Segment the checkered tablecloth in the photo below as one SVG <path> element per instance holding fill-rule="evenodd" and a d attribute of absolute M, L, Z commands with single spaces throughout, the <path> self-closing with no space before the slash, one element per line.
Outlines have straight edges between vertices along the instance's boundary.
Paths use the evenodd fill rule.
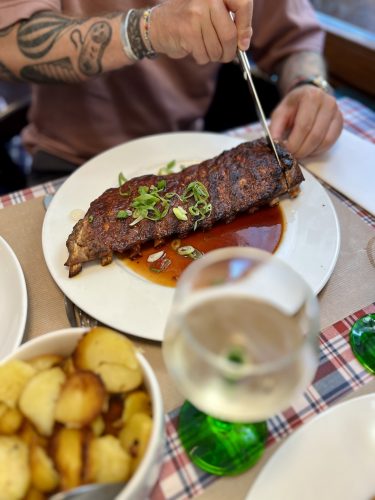
<path fill-rule="evenodd" d="M 347 393 L 365 384 L 373 378 L 369 373 L 365 371 L 353 356 L 348 340 L 350 328 L 356 319 L 367 313 L 375 313 L 375 303 L 326 328 L 320 335 L 320 364 L 314 381 L 305 392 L 294 403 L 292 407 L 270 419 L 267 423 L 269 431 L 268 445 L 285 437 L 301 424 L 328 407 L 333 402 Z M 184 452 L 178 437 L 176 428 L 178 408 L 166 415 L 166 430 L 167 434 L 166 447 L 160 478 L 152 494 L 152 500 L 181 500 L 194 497 L 215 481 L 217 477 L 203 472 L 193 465 Z M 375 143 L 375 113 L 350 98 L 342 98 L 339 102 L 345 121 L 345 127 L 352 132 Z M 0 208 L 26 201 L 33 198 L 55 193 L 65 179 L 55 181 L 0 197 Z M 357 214 L 368 224 L 375 228 L 375 218 L 360 207 L 351 202 L 339 193 L 326 186 L 347 206 Z M 259 126 L 255 124 L 229 131 L 230 136 L 253 138 L 259 134 Z"/>
<path fill-rule="evenodd" d="M 354 313 L 322 331 L 320 335 L 320 354 L 319 367 L 312 383 L 304 393 L 297 399 L 291 407 L 267 421 L 269 435 L 267 443 L 269 445 L 287 436 L 297 427 L 319 413 L 328 408 L 332 403 L 346 394 L 364 385 L 374 377 L 362 367 L 352 353 L 349 342 L 349 334 L 352 324 L 359 318 L 366 314 L 375 313 L 375 303 Z M 160 478 L 153 492 L 152 500 L 180 500 L 194 497 L 200 493 L 209 485 L 216 480 L 216 476 L 203 472 L 192 464 L 183 450 L 177 432 L 178 408 L 167 415 L 166 420 L 167 446 Z"/>

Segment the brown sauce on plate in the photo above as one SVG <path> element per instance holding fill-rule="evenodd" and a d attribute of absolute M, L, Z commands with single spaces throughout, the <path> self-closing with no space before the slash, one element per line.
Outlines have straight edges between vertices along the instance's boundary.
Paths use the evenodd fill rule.
<path fill-rule="evenodd" d="M 252 214 L 242 214 L 230 223 L 219 223 L 207 232 L 198 231 L 180 240 L 180 246 L 191 246 L 203 253 L 216 249 L 229 246 L 250 246 L 266 250 L 270 252 L 275 252 L 281 240 L 284 227 L 282 212 L 279 206 L 262 209 Z M 153 282 L 165 286 L 174 287 L 183 270 L 193 261 L 190 257 L 180 255 L 172 247 L 173 238 L 162 245 L 155 248 L 152 243 L 142 246 L 142 255 L 132 260 L 128 258 L 123 258 L 123 262 L 136 273 Z M 166 270 L 159 272 L 153 271 L 157 266 L 147 261 L 149 256 L 163 249 L 171 263 Z"/>

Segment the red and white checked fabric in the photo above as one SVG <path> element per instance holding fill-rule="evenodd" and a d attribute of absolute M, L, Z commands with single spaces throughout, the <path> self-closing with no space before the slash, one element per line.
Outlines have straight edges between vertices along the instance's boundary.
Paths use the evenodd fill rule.
<path fill-rule="evenodd" d="M 268 420 L 267 425 L 269 433 L 267 446 L 287 436 L 300 425 L 326 409 L 339 398 L 373 380 L 373 376 L 363 368 L 353 355 L 349 342 L 349 334 L 351 327 L 356 320 L 366 314 L 375 313 L 375 303 L 358 311 L 322 331 L 320 335 L 320 352 L 319 367 L 312 383 L 302 395 L 295 400 L 293 406 Z M 217 477 L 204 472 L 194 466 L 190 461 L 183 449 L 177 434 L 178 408 L 166 416 L 166 429 L 167 439 L 164 460 L 159 480 L 153 491 L 152 500 L 182 500 L 194 497 L 215 481 Z"/>

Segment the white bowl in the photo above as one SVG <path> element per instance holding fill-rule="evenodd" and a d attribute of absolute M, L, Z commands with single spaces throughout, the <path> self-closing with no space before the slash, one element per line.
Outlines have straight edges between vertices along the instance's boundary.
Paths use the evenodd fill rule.
<path fill-rule="evenodd" d="M 116 500 L 132 500 L 140 498 L 146 498 L 155 484 L 158 478 L 162 461 L 164 438 L 164 414 L 162 398 L 160 388 L 156 377 L 151 367 L 143 355 L 137 352 L 137 356 L 143 370 L 144 376 L 144 383 L 152 399 L 153 426 L 151 435 L 147 450 L 143 459 L 136 471 L 127 483 L 123 490 L 117 495 Z M 48 333 L 27 342 L 18 347 L 13 353 L 1 361 L 1 363 L 14 359 L 27 360 L 43 354 L 54 353 L 64 356 L 69 356 L 74 349 L 79 339 L 89 329 L 85 328 L 69 328 Z"/>

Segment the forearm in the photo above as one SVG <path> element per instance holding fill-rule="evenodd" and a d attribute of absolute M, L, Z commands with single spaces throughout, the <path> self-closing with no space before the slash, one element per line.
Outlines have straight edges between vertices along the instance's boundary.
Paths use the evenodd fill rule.
<path fill-rule="evenodd" d="M 106 16 L 81 19 L 73 18 L 52 11 L 35 13 L 30 19 L 22 21 L 7 29 L 0 32 L 0 79 L 11 81 L 24 81 L 42 83 L 67 83 L 83 81 L 93 76 L 128 65 L 134 62 L 125 55 L 120 34 L 124 13 L 114 13 Z"/>
<path fill-rule="evenodd" d="M 284 96 L 297 81 L 307 78 L 318 76 L 326 77 L 326 69 L 324 60 L 319 53 L 311 52 L 297 52 L 285 59 L 277 66 L 276 71 L 278 78 L 278 87 L 281 95 Z"/>

